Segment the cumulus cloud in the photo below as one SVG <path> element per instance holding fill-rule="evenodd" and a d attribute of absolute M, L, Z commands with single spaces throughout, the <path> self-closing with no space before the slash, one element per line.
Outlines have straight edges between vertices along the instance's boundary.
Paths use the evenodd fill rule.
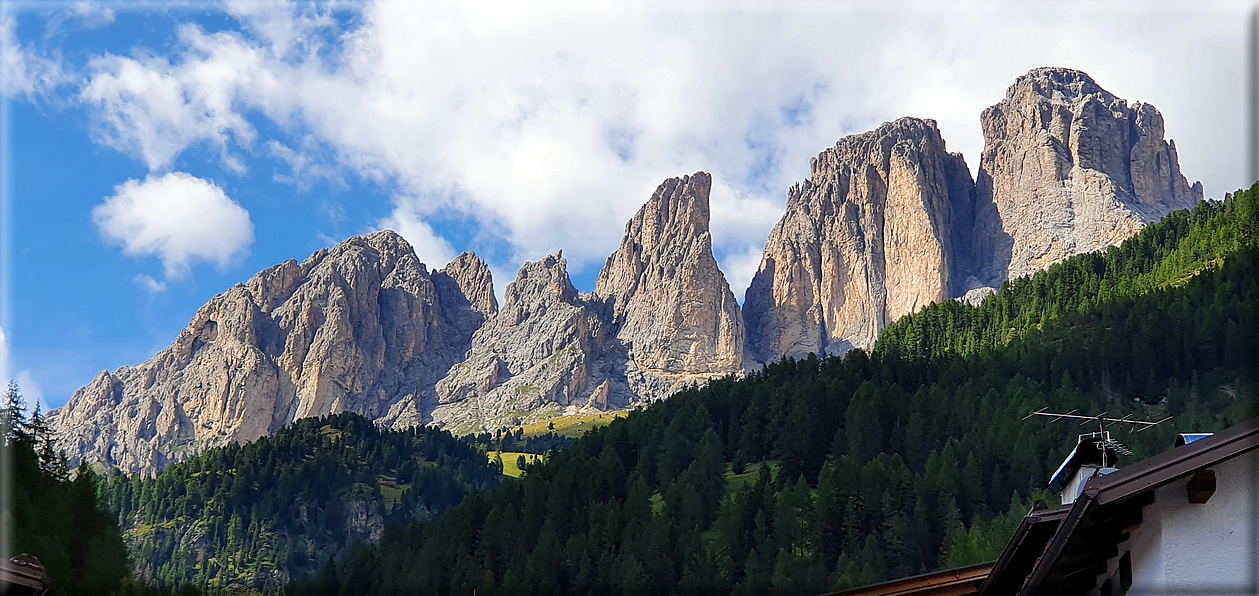
<path fill-rule="evenodd" d="M 420 261 L 434 269 L 439 269 L 454 259 L 456 253 L 450 243 L 436 234 L 431 226 L 415 213 L 410 211 L 400 211 L 396 210 L 388 217 L 383 219 L 377 223 L 377 229 L 391 229 L 395 231 L 410 243 Z"/>
<path fill-rule="evenodd" d="M 104 240 L 122 246 L 124 253 L 133 256 L 155 256 L 163 262 L 167 279 L 185 277 L 194 262 L 203 261 L 224 268 L 247 255 L 254 238 L 254 227 L 247 211 L 231 199 L 215 183 L 181 172 L 173 172 L 161 175 L 150 175 L 142 181 L 133 179 L 115 187 L 114 194 L 93 210 L 92 217 Z"/>
<path fill-rule="evenodd" d="M 236 60 L 249 60 L 220 45 L 208 48 L 209 39 L 196 27 L 186 26 L 180 29 L 180 38 L 190 43 L 183 49 L 187 56 L 205 58 L 193 65 L 173 64 L 165 58 L 144 54 L 134 57 L 107 55 L 93 59 L 89 65 L 90 79 L 80 92 L 80 99 L 92 108 L 95 138 L 101 142 L 144 161 L 150 169 L 157 171 L 168 169 L 176 157 L 188 147 L 200 142 L 208 142 L 219 147 L 230 170 L 244 169 L 227 151 L 229 141 L 249 146 L 257 134 L 244 116 L 233 109 Z"/>
<path fill-rule="evenodd" d="M 250 153 L 259 134 L 250 119 L 266 120 L 286 138 L 265 140 L 269 152 L 292 167 L 294 182 L 310 164 L 334 163 L 345 172 L 381 185 L 392 195 L 393 211 L 382 224 L 395 227 L 436 263 L 455 251 L 433 224 L 437 216 L 471 219 L 481 228 L 503 233 L 513 265 L 563 247 L 573 269 L 599 265 L 617 245 L 622 226 L 662 179 L 703 169 L 714 173 L 713 236 L 716 252 L 739 295 L 754 268 L 753 259 L 781 212 L 787 186 L 807 176 L 809 158 L 848 135 L 904 115 L 936 118 L 951 150 L 962 151 L 974 171 L 982 145 L 978 113 L 1000 99 L 1015 77 L 1036 66 L 1056 65 L 1083 69 L 1114 94 L 1158 105 L 1180 150 L 1182 169 L 1217 196 L 1242 184 L 1244 78 L 1246 3 L 1160 4 L 1134 11 L 1130 4 L 1089 5 L 1090 19 L 1058 4 L 913 4 L 705 5 L 701 8 L 659 4 L 367 3 L 349 20 L 285 3 L 240 1 L 227 3 L 242 31 L 209 31 L 185 24 L 167 57 L 143 51 L 94 59 L 81 98 L 91 107 L 99 139 L 162 171 L 185 149 L 202 143 L 219 149 L 228 168 L 244 169 L 239 156 Z M 325 170 L 312 169 L 309 177 L 336 178 Z"/>

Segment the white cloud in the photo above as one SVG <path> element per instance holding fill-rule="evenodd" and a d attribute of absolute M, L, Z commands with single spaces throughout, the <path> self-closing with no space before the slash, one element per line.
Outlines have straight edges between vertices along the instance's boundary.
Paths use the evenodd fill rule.
<path fill-rule="evenodd" d="M 0 94 L 10 98 L 26 97 L 44 94 L 67 82 L 70 78 L 63 70 L 60 59 L 41 54 L 29 44 L 23 45 L 17 37 L 17 21 L 11 14 L 0 12 Z"/>
<path fill-rule="evenodd" d="M 28 408 L 33 408 L 35 403 L 41 404 L 41 411 L 46 412 L 49 408 L 41 388 L 31 375 L 29 370 L 24 370 L 17 372 L 12 371 L 9 359 L 9 341 L 3 327 L 0 327 L 0 389 L 6 387 L 10 378 L 18 383 Z"/>
<path fill-rule="evenodd" d="M 149 294 L 156 294 L 164 292 L 166 289 L 166 285 L 164 282 L 160 282 L 148 275 L 143 274 L 139 274 L 133 277 L 133 282 L 139 285 Z"/>
<path fill-rule="evenodd" d="M 334 165 L 323 163 L 317 154 L 319 150 L 317 142 L 307 136 L 299 149 L 294 149 L 276 140 L 269 140 L 266 144 L 269 154 L 289 167 L 289 173 L 276 173 L 272 178 L 277 182 L 291 184 L 302 190 L 309 190 L 315 183 L 326 182 L 334 186 L 344 187 L 345 183 Z"/>
<path fill-rule="evenodd" d="M 3 327 L 0 327 L 0 382 L 6 383 L 11 376 L 11 371 L 10 371 L 8 338 Z"/>
<path fill-rule="evenodd" d="M 83 28 L 99 28 L 113 23 L 115 19 L 115 13 L 113 9 L 107 6 L 103 6 L 99 3 L 86 0 L 82 0 L 74 4 L 71 10 L 71 14 L 79 23 Z"/>
<path fill-rule="evenodd" d="M 29 370 L 23 370 L 16 375 L 15 380 L 21 389 L 21 393 L 28 408 L 33 410 L 35 404 L 39 404 L 41 412 L 45 413 L 50 409 L 41 387 L 31 375 Z"/>
<path fill-rule="evenodd" d="M 494 263 L 498 269 L 563 248 L 573 270 L 599 265 L 617 245 L 622 226 L 662 179 L 702 169 L 714 173 L 713 243 L 738 295 L 743 293 L 751 259 L 778 218 L 790 183 L 808 176 L 808 159 L 847 135 L 904 115 L 935 118 L 952 150 L 962 151 L 974 171 L 982 145 L 978 114 L 1000 99 L 1015 77 L 1036 66 L 1057 65 L 1083 69 L 1116 95 L 1155 104 L 1166 117 L 1168 134 L 1177 140 L 1183 170 L 1217 196 L 1242 184 L 1245 22 L 1252 5 L 1238 2 L 1202 5 L 1062 4 L 732 4 L 458 4 L 382 2 L 363 5 L 346 27 L 314 9 L 299 13 L 289 3 L 240 1 L 227 5 L 244 30 L 212 33 L 186 24 L 171 55 L 102 56 L 94 60 L 82 97 L 92 108 L 100 140 L 162 171 L 185 149 L 203 143 L 220 149 L 229 167 L 252 148 L 258 134 L 248 118 L 270 120 L 286 139 L 266 139 L 268 150 L 292 166 L 294 180 L 324 152 L 346 172 L 381 184 L 393 194 L 394 212 L 385 221 L 416 243 L 426 262 L 440 262 L 455 251 L 432 225 L 436 215 L 471 218 L 484 230 L 500 232 L 515 252 Z M 1078 6 L 1088 6 L 1089 19 L 1079 19 Z"/>
<path fill-rule="evenodd" d="M 413 212 L 401 210 L 396 210 L 391 215 L 377 223 L 377 229 L 393 229 L 411 244 L 418 258 L 431 269 L 440 269 L 455 258 L 456 252 L 448 242 L 433 232 L 433 228 Z"/>
<path fill-rule="evenodd" d="M 90 77 L 79 98 L 92 108 L 95 137 L 101 142 L 144 161 L 151 170 L 160 171 L 168 169 L 178 155 L 190 146 L 204 141 L 218 146 L 227 168 L 242 174 L 244 168 L 228 151 L 229 141 L 249 147 L 257 134 L 243 115 L 234 110 L 233 102 L 236 86 L 244 84 L 239 77 L 257 57 L 234 52 L 232 46 L 218 43 L 195 27 L 185 26 L 180 29 L 184 60 L 178 64 L 154 55 L 141 54 L 136 57 L 109 55 L 94 58 L 89 65 Z"/>
<path fill-rule="evenodd" d="M 65 9 L 57 10 L 46 14 L 44 39 L 48 40 L 63 36 L 69 31 L 77 29 L 83 30 L 100 28 L 112 24 L 116 17 L 114 10 L 110 7 L 101 5 L 100 3 L 82 0 Z"/>
<path fill-rule="evenodd" d="M 92 217 L 102 236 L 109 243 L 121 245 L 126 254 L 134 256 L 156 256 L 163 262 L 167 279 L 185 277 L 192 263 L 202 260 L 224 268 L 246 255 L 254 239 L 254 228 L 247 211 L 231 199 L 215 183 L 181 172 L 174 172 L 158 176 L 150 175 L 142 181 L 133 179 L 115 187 L 114 194 L 93 210 Z"/>

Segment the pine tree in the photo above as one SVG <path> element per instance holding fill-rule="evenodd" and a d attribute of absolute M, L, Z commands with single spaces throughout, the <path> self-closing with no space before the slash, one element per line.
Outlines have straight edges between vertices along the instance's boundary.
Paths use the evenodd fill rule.
<path fill-rule="evenodd" d="M 25 406 L 19 387 L 15 380 L 10 380 L 7 386 L 3 403 L 0 407 L 0 429 L 3 433 L 4 443 L 8 444 L 17 439 L 26 437 L 25 426 L 26 422 L 24 414 Z"/>

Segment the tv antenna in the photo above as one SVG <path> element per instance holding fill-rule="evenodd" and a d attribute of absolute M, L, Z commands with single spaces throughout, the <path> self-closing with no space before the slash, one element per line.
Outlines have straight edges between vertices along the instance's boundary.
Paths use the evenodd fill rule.
<path fill-rule="evenodd" d="M 1093 416 L 1077 414 L 1076 408 L 1064 413 L 1048 412 L 1046 407 L 1027 415 L 1021 419 L 1026 420 L 1035 416 L 1052 417 L 1051 423 L 1064 419 L 1079 420 L 1082 427 L 1090 422 L 1098 422 L 1098 432 L 1080 434 L 1078 438 L 1079 443 L 1083 443 L 1087 440 L 1091 439 L 1095 441 L 1094 446 L 1102 453 L 1103 467 L 1106 467 L 1106 455 L 1109 450 L 1121 455 L 1130 456 L 1134 453 L 1120 442 L 1112 438 L 1106 428 L 1118 424 L 1124 424 L 1129 425 L 1129 431 L 1142 432 L 1169 420 L 1172 416 L 1156 421 L 1147 421 L 1132 419 L 1130 414 L 1117 418 L 1106 417 L 1107 411 Z"/>

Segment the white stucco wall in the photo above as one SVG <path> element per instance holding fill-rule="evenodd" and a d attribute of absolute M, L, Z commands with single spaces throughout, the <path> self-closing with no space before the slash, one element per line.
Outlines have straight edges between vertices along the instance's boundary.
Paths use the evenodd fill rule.
<path fill-rule="evenodd" d="M 1216 473 L 1217 489 L 1206 504 L 1190 504 L 1187 497 L 1188 477 L 1155 490 L 1155 502 L 1143 509 L 1143 521 L 1120 550 L 1131 549 L 1134 584 L 1128 594 L 1252 594 L 1259 585 L 1259 497 L 1256 487 L 1259 464 L 1259 450 L 1252 451 L 1211 467 Z"/>

